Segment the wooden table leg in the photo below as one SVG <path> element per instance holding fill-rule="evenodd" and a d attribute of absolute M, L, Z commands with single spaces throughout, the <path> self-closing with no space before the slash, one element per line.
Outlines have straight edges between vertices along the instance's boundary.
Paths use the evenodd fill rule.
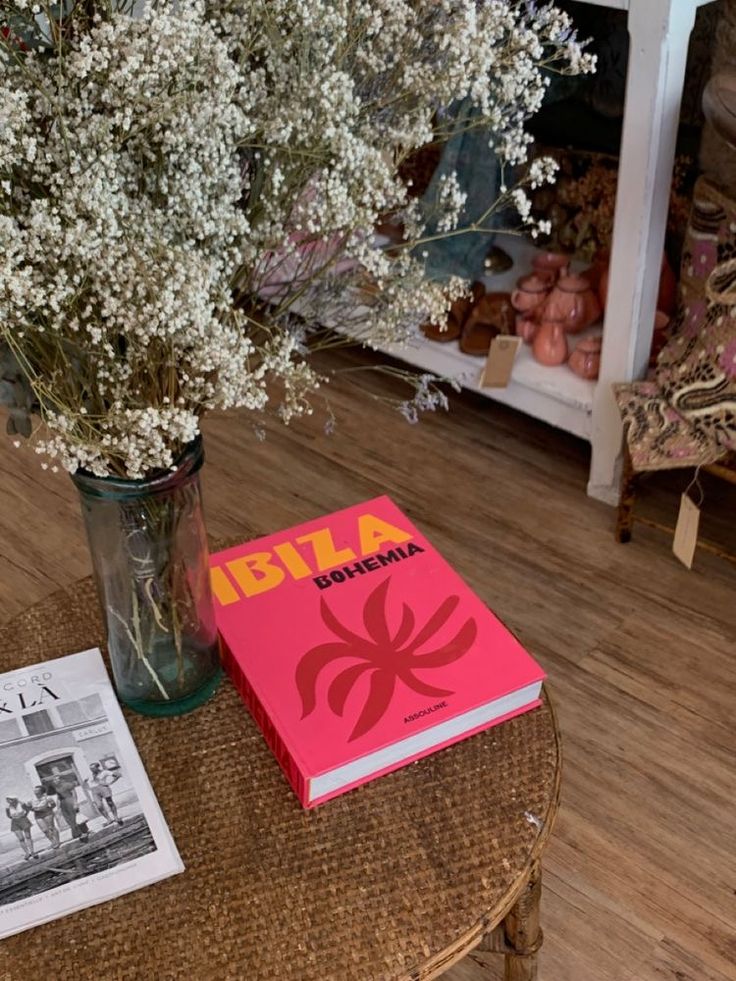
<path fill-rule="evenodd" d="M 537 861 L 532 868 L 524 891 L 515 905 L 505 918 L 504 924 L 508 949 L 505 959 L 505 981 L 537 981 L 537 953 L 541 946 L 543 937 L 540 925 L 541 867 Z"/>
<path fill-rule="evenodd" d="M 633 510 L 635 502 L 638 477 L 634 469 L 630 454 L 627 447 L 624 451 L 624 458 L 619 500 L 617 512 L 616 533 L 616 540 L 620 543 L 628 543 L 632 538 Z"/>

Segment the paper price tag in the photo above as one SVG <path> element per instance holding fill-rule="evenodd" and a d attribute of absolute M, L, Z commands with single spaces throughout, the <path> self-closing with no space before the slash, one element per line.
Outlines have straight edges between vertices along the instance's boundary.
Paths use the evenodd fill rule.
<path fill-rule="evenodd" d="M 498 388 L 504 388 L 508 386 L 510 380 L 514 362 L 517 352 L 522 342 L 522 338 L 518 336 L 504 335 L 498 335 L 492 341 L 481 379 L 481 387 Z"/>
<path fill-rule="evenodd" d="M 699 508 L 692 500 L 686 492 L 681 495 L 681 503 L 672 548 L 674 554 L 688 569 L 692 568 L 698 536 L 700 517 L 701 513 Z"/>

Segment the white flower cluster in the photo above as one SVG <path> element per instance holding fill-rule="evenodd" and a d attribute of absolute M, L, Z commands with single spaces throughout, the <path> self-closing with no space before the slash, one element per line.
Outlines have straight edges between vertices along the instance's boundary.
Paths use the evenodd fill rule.
<path fill-rule="evenodd" d="M 442 175 L 439 182 L 439 204 L 442 210 L 442 215 L 438 222 L 438 231 L 443 232 L 454 230 L 458 227 L 467 198 L 467 194 L 460 186 L 456 173 Z"/>
<path fill-rule="evenodd" d="M 448 408 L 448 400 L 446 395 L 438 386 L 435 376 L 427 374 L 422 374 L 417 377 L 416 391 L 413 399 L 402 402 L 399 407 L 401 414 L 412 424 L 418 423 L 420 412 L 433 411 Z"/>
<path fill-rule="evenodd" d="M 413 238 L 422 239 L 421 221 L 398 168 L 415 149 L 453 134 L 453 114 L 438 111 L 468 97 L 493 132 L 497 153 L 510 164 L 525 161 L 530 141 L 524 123 L 543 101 L 546 69 L 571 72 L 592 70 L 563 13 L 527 0 L 195 0 L 111 0 L 39 5 L 29 0 L 0 0 L 0 366 L 10 358 L 31 389 L 45 429 L 37 434 L 36 448 L 69 468 L 139 478 L 156 469 L 170 467 L 208 409 L 240 406 L 261 412 L 280 394 L 277 408 L 284 421 L 309 410 L 309 395 L 321 382 L 308 363 L 324 308 L 341 309 L 351 334 L 368 345 L 406 340 L 422 319 L 439 319 L 461 284 L 448 289 L 425 282 L 421 260 L 407 246 L 394 256 L 375 249 L 371 230 L 382 214 L 402 212 Z M 445 177 L 441 191 L 440 231 L 457 232 L 466 199 L 453 175 Z M 352 287 L 369 283 L 377 290 L 369 311 L 355 313 Z M 550 163 L 534 162 L 526 179 L 532 187 L 554 178 Z M 415 408 L 440 404 L 428 381 L 418 379 Z M 521 189 L 510 194 L 527 222 L 528 200 Z"/>

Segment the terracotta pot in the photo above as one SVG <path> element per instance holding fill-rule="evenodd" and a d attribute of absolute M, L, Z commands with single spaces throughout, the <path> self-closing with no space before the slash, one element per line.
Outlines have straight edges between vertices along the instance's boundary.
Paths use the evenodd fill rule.
<path fill-rule="evenodd" d="M 517 315 L 515 323 L 515 331 L 516 335 L 522 337 L 523 341 L 528 344 L 532 343 L 538 330 L 539 322 L 532 317 L 526 317 L 522 315 Z"/>
<path fill-rule="evenodd" d="M 658 356 L 667 343 L 668 339 L 668 329 L 672 320 L 664 311 L 658 310 L 655 316 L 655 322 L 649 361 L 650 367 L 655 367 Z"/>
<path fill-rule="evenodd" d="M 677 304 L 678 281 L 665 253 L 662 262 L 657 303 L 657 309 L 670 316 L 674 315 Z M 598 291 L 598 296 L 601 306 L 605 308 L 607 297 L 610 270 L 606 267 L 601 276 Z"/>
<path fill-rule="evenodd" d="M 568 333 L 577 333 L 596 322 L 602 316 L 600 304 L 587 279 L 577 275 L 562 276 L 550 294 L 545 306 L 544 317 L 552 321 L 561 321 Z"/>
<path fill-rule="evenodd" d="M 670 317 L 674 315 L 677 304 L 678 281 L 665 253 L 663 260 L 661 271 L 657 304 L 657 309 Z"/>
<path fill-rule="evenodd" d="M 566 272 L 569 266 L 570 258 L 562 253 L 546 252 L 536 256 L 533 262 L 534 273 L 544 282 L 551 287 L 554 285 L 558 278 Z"/>
<path fill-rule="evenodd" d="M 571 370 L 584 379 L 593 380 L 598 378 L 600 367 L 602 341 L 601 337 L 588 337 L 580 340 L 575 349 L 570 356 L 568 363 Z"/>
<path fill-rule="evenodd" d="M 536 273 L 521 278 L 511 296 L 511 303 L 517 313 L 526 314 L 541 307 L 549 293 L 549 287 Z"/>
<path fill-rule="evenodd" d="M 563 364 L 568 359 L 568 350 L 566 334 L 564 326 L 560 321 L 543 320 L 536 332 L 532 347 L 535 359 L 542 364 L 552 366 Z"/>
<path fill-rule="evenodd" d="M 592 288 L 598 297 L 600 297 L 600 286 L 602 277 L 607 272 L 610 262 L 610 253 L 606 250 L 599 250 L 594 257 L 590 266 L 584 271 L 583 275 L 590 283 Z M 605 305 L 601 302 L 601 306 Z"/>

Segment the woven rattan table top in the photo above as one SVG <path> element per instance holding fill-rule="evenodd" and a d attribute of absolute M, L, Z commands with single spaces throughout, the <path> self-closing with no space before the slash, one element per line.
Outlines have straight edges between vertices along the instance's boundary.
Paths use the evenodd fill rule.
<path fill-rule="evenodd" d="M 182 875 L 4 941 L 0 945 L 0 981 L 34 981 L 39 977 L 72 979 L 245 979 L 255 981 L 389 981 L 432 977 L 445 964 L 470 947 L 508 911 L 547 838 L 557 806 L 560 764 L 559 733 L 547 698 L 543 707 L 380 779 L 310 812 L 303 811 L 231 685 L 226 682 L 212 701 L 193 714 L 178 719 L 156 720 L 125 714 L 187 869 Z M 103 643 L 103 632 L 92 582 L 86 580 L 28 610 L 0 630 L 0 672 Z"/>

